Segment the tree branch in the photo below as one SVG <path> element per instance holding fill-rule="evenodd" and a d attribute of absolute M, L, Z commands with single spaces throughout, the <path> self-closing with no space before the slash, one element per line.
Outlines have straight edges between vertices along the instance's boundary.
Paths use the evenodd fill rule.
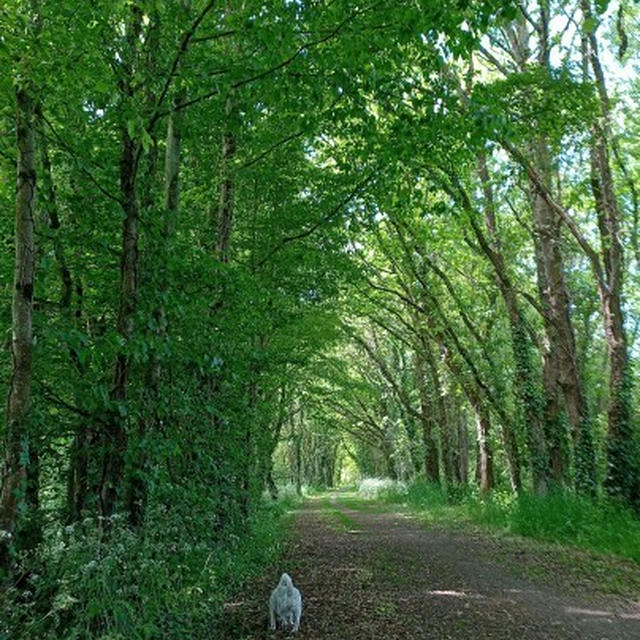
<path fill-rule="evenodd" d="M 257 263 L 256 268 L 261 267 L 273 257 L 273 255 L 283 249 L 287 244 L 307 237 L 316 231 L 320 227 L 333 219 L 342 209 L 346 205 L 355 198 L 365 185 L 369 183 L 373 178 L 373 172 L 357 184 L 355 188 L 328 212 L 312 225 L 299 233 L 282 238 L 279 244 L 274 247 L 264 258 Z"/>

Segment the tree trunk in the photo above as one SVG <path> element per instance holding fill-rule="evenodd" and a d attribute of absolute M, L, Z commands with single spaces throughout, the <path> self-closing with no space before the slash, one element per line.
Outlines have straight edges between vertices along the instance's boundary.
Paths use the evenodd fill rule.
<path fill-rule="evenodd" d="M 120 264 L 120 296 L 116 328 L 126 346 L 133 334 L 138 292 L 138 226 L 139 208 L 137 196 L 137 184 L 139 153 L 139 143 L 129 133 L 127 124 L 123 122 L 121 130 L 120 189 L 124 217 L 122 225 L 122 244 Z M 131 355 L 125 348 L 116 355 L 113 384 L 110 394 L 111 407 L 103 430 L 103 443 L 102 473 L 99 486 L 100 510 L 103 518 L 108 518 L 113 514 L 120 495 L 124 469 L 124 460 L 127 444 L 127 434 L 126 430 L 128 387 L 131 371 Z M 132 100 L 134 90 L 130 80 L 133 70 L 133 59 L 141 29 L 142 13 L 134 2 L 131 7 L 131 17 L 127 29 L 127 56 L 132 58 L 123 62 L 123 81 L 122 92 L 124 100 Z"/>
<path fill-rule="evenodd" d="M 393 480 L 397 480 L 397 472 L 390 442 L 386 439 L 382 442 L 381 451 L 383 457 L 384 467 L 384 475 L 389 478 Z"/>
<path fill-rule="evenodd" d="M 47 224 L 52 233 L 52 244 L 60 275 L 61 284 L 60 299 L 60 307 L 63 318 L 72 326 L 77 325 L 82 315 L 82 300 L 83 292 L 81 284 L 78 280 L 75 287 L 77 302 L 75 315 L 72 309 L 74 282 L 69 268 L 65 250 L 59 234 L 61 224 L 49 149 L 44 129 L 45 125 L 41 105 L 36 108 L 39 131 L 38 139 L 42 172 L 42 186 L 40 193 L 44 215 L 42 220 L 43 224 Z M 80 519 L 84 509 L 88 492 L 89 472 L 89 451 L 94 442 L 96 430 L 83 420 L 77 427 L 77 431 L 70 446 L 65 515 L 65 521 L 70 524 Z M 75 348 L 69 347 L 70 361 L 78 376 L 83 377 L 87 372 Z"/>
<path fill-rule="evenodd" d="M 434 418 L 438 426 L 440 445 L 440 454 L 444 468 L 444 479 L 448 486 L 453 482 L 453 474 L 451 444 L 449 435 L 450 417 L 445 396 L 442 392 L 442 383 L 437 361 L 432 350 L 428 340 L 423 340 L 424 353 L 428 367 L 432 386 L 435 393 L 435 404 L 436 410 Z"/>
<path fill-rule="evenodd" d="M 27 83 L 16 88 L 18 158 L 15 221 L 15 263 L 12 305 L 12 372 L 8 391 L 2 482 L 0 493 L 0 529 L 13 537 L 3 536 L 0 540 L 0 568 L 10 569 L 10 546 L 29 548 L 38 538 L 34 498 L 33 488 L 37 486 L 38 480 L 34 475 L 37 471 L 35 452 L 36 445 L 29 421 L 29 409 L 32 373 L 32 334 L 35 257 L 34 226 L 36 187 L 34 100 L 31 86 Z"/>
<path fill-rule="evenodd" d="M 240 469 L 242 480 L 242 488 L 240 500 L 243 516 L 248 517 L 251 507 L 251 501 L 254 490 L 254 481 L 260 469 L 259 448 L 256 442 L 257 405 L 259 398 L 259 367 L 253 362 L 249 369 L 250 380 L 248 390 L 247 414 L 240 430 L 241 439 L 238 445 L 243 453 Z M 259 340 L 254 340 L 254 348 L 258 349 Z"/>
<path fill-rule="evenodd" d="M 298 496 L 302 496 L 302 435 L 298 433 L 294 435 L 295 457 L 295 481 L 296 493 Z"/>
<path fill-rule="evenodd" d="M 279 493 L 278 488 L 274 480 L 273 475 L 273 464 L 271 464 L 267 467 L 265 481 L 270 496 L 272 500 L 276 501 L 279 497 Z"/>
<path fill-rule="evenodd" d="M 416 350 L 416 378 L 420 399 L 420 417 L 424 448 L 424 455 L 425 477 L 428 482 L 439 483 L 440 479 L 438 450 L 434 434 L 438 427 L 438 414 L 434 395 L 440 393 L 440 388 L 434 385 L 430 391 L 427 387 L 425 364 L 423 355 Z M 431 376 L 432 384 L 436 382 Z"/>
<path fill-rule="evenodd" d="M 446 406 L 447 420 L 440 424 L 440 435 L 441 453 L 445 479 L 447 488 L 451 487 L 457 484 L 457 478 L 456 459 L 457 455 L 456 448 L 456 440 L 457 430 L 455 422 L 455 408 L 452 404 L 452 400 L 449 393 L 441 399 Z"/>
<path fill-rule="evenodd" d="M 548 488 L 548 454 L 545 436 L 546 428 L 544 417 L 544 402 L 532 369 L 532 360 L 531 347 L 523 316 L 518 303 L 517 294 L 509 275 L 498 235 L 493 194 L 485 157 L 479 157 L 478 166 L 484 194 L 485 204 L 484 210 L 486 227 L 490 241 L 485 238 L 483 233 L 473 218 L 473 212 L 466 202 L 470 223 L 479 244 L 493 267 L 497 284 L 506 308 L 510 326 L 512 350 L 515 364 L 515 377 L 514 382 L 524 425 L 531 464 L 534 493 L 545 494 Z"/>
<path fill-rule="evenodd" d="M 490 423 L 488 417 L 484 411 L 480 404 L 474 404 L 473 408 L 476 426 L 477 457 L 476 464 L 476 473 L 478 480 L 480 489 L 483 493 L 492 490 L 495 483 L 493 465 L 493 456 L 488 438 L 490 430 Z"/>
<path fill-rule="evenodd" d="M 44 132 L 44 125 L 41 108 L 37 108 L 40 132 L 38 139 L 42 169 L 42 180 L 41 199 L 46 216 L 46 222 L 53 235 L 52 240 L 55 258 L 58 264 L 61 282 L 60 307 L 66 313 L 71 307 L 73 288 L 73 282 L 67 262 L 63 245 L 59 236 L 60 222 L 54 183 L 52 174 L 51 161 L 48 150 L 47 138 Z"/>
<path fill-rule="evenodd" d="M 538 269 L 538 288 L 543 307 L 547 342 L 545 346 L 543 375 L 547 398 L 546 414 L 549 429 L 547 436 L 550 452 L 551 477 L 558 483 L 565 483 L 568 463 L 566 450 L 567 440 L 563 422 L 560 392 L 563 396 L 571 428 L 576 464 L 576 486 L 579 491 L 591 493 L 595 490 L 595 453 L 593 448 L 590 418 L 579 366 L 574 332 L 570 314 L 570 300 L 565 281 L 563 260 L 559 244 L 561 219 L 533 186 L 532 200 Z M 536 146 L 536 163 L 539 171 L 546 179 L 547 184 L 551 183 L 551 170 L 547 145 L 543 140 L 539 139 Z"/>
<path fill-rule="evenodd" d="M 469 355 L 454 338 L 455 333 L 438 330 L 432 317 L 427 312 L 425 316 L 429 330 L 433 332 L 433 338 L 437 343 L 444 362 L 454 378 L 456 379 L 472 406 L 483 406 L 480 398 L 485 398 L 498 417 L 501 425 L 501 433 L 507 460 L 512 488 L 514 492 L 520 492 L 522 487 L 521 472 L 521 457 L 515 432 L 511 421 L 500 401 L 482 380 Z M 462 373 L 461 368 L 454 357 L 448 342 L 454 342 L 454 346 L 464 360 L 470 371 L 471 379 Z M 447 420 L 446 408 L 442 394 L 438 394 L 442 415 L 441 421 Z M 430 337 L 418 331 L 418 336 L 425 347 L 425 353 L 429 354 L 428 343 Z M 429 366 L 437 372 L 437 367 L 434 359 L 429 361 Z"/>
<path fill-rule="evenodd" d="M 180 164 L 183 112 L 174 108 L 169 116 L 167 128 L 164 170 L 164 210 L 161 220 L 160 231 L 155 242 L 154 253 L 159 262 L 156 271 L 155 289 L 158 293 L 158 302 L 152 313 L 155 339 L 166 339 L 168 332 L 168 321 L 163 302 L 164 296 L 169 289 L 168 275 L 166 266 L 170 247 L 169 241 L 173 235 L 179 208 L 180 190 Z M 128 474 L 125 507 L 131 525 L 137 527 L 142 525 L 147 498 L 147 478 L 150 462 L 147 447 L 149 437 L 162 428 L 163 416 L 158 413 L 157 408 L 160 403 L 162 376 L 162 361 L 155 349 L 151 354 L 146 373 L 146 387 L 144 393 L 144 415 L 139 418 L 138 431 L 137 453 Z M 144 171 L 152 184 L 156 169 L 155 156 L 149 160 L 149 167 Z M 174 107 L 186 100 L 186 93 L 180 90 L 173 102 Z M 144 209 L 150 211 L 154 203 L 150 202 Z"/>
<path fill-rule="evenodd" d="M 232 229 L 234 218 L 234 183 L 230 166 L 236 152 L 236 141 L 235 134 L 228 128 L 223 134 L 222 143 L 219 200 L 217 215 L 216 246 L 216 255 L 220 261 L 225 263 L 229 261 Z M 235 109 L 233 96 L 227 98 L 226 109 L 227 118 L 231 118 Z"/>
<path fill-rule="evenodd" d="M 610 369 L 607 446 L 608 459 L 604 487 L 611 496 L 620 497 L 629 503 L 637 503 L 640 499 L 634 492 L 640 473 L 635 447 L 631 405 L 631 379 L 626 331 L 624 325 L 622 298 L 623 284 L 623 247 L 620 239 L 621 221 L 609 156 L 609 147 L 612 135 L 610 127 L 611 115 L 604 74 L 600 61 L 593 14 L 590 0 L 580 0 L 584 21 L 583 27 L 586 41 L 585 51 L 591 66 L 600 101 L 601 118 L 593 125 L 591 151 L 591 182 L 596 208 L 606 283 L 600 289 L 606 339 L 608 344 Z"/>
<path fill-rule="evenodd" d="M 76 435 L 71 446 L 67 485 L 66 508 L 66 523 L 70 524 L 79 520 L 85 507 L 89 486 L 89 453 L 94 441 L 95 432 L 83 422 L 78 426 Z"/>
<path fill-rule="evenodd" d="M 171 235 L 175 224 L 175 218 L 178 212 L 180 192 L 180 162 L 182 142 L 182 132 L 183 110 L 176 110 L 175 106 L 186 100 L 186 91 L 180 91 L 174 101 L 174 108 L 170 114 L 167 130 L 164 181 L 164 202 L 167 213 L 165 228 L 165 235 Z"/>
<path fill-rule="evenodd" d="M 457 438 L 459 455 L 458 458 L 458 477 L 460 485 L 467 485 L 468 481 L 469 467 L 469 443 L 466 416 L 466 412 L 463 406 L 459 412 L 458 431 Z"/>
<path fill-rule="evenodd" d="M 265 484 L 272 498 L 275 499 L 278 497 L 278 489 L 273 478 L 273 455 L 280 439 L 281 432 L 286 420 L 286 404 L 287 400 L 286 387 L 286 383 L 281 383 L 279 390 L 278 411 L 275 423 L 271 429 L 267 431 L 265 435 L 267 443 L 264 452 Z"/>
<path fill-rule="evenodd" d="M 580 492 L 593 493 L 596 487 L 596 464 L 592 438 L 592 426 L 586 401 L 571 317 L 569 293 L 565 281 L 565 268 L 560 244 L 562 219 L 531 181 L 531 196 L 534 227 L 539 296 L 543 306 L 546 341 L 543 357 L 543 378 L 546 394 L 546 417 L 551 479 L 562 484 L 567 480 L 568 460 L 567 439 L 562 412 L 561 393 L 567 410 L 574 448 L 575 478 L 576 487 Z M 539 47 L 538 66 L 551 72 L 549 37 L 550 8 L 548 1 L 540 4 L 538 24 Z M 551 186 L 554 169 L 547 141 L 540 135 L 532 146 L 532 155 L 539 174 L 547 185 Z"/>
<path fill-rule="evenodd" d="M 124 129 L 122 135 L 121 180 L 121 191 L 125 216 L 123 221 L 121 258 L 120 299 L 117 320 L 117 330 L 127 344 L 133 334 L 134 320 L 137 303 L 138 269 L 138 208 L 136 188 L 136 143 Z M 101 515 L 106 518 L 113 514 L 120 491 L 124 467 L 124 458 L 127 442 L 125 423 L 127 408 L 128 386 L 131 370 L 131 355 L 122 350 L 116 357 L 113 386 L 110 395 L 110 400 L 115 406 L 109 413 L 109 419 L 104 428 L 105 449 L 100 487 Z"/>

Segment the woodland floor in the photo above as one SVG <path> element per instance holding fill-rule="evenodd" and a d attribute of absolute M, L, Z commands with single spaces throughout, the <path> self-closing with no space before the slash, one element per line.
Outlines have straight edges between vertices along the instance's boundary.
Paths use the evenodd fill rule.
<path fill-rule="evenodd" d="M 467 528 L 426 527 L 406 513 L 359 506 L 356 511 L 333 499 L 309 499 L 296 517 L 292 542 L 283 561 L 237 599 L 225 605 L 224 640 L 279 640 L 291 636 L 281 631 L 274 633 L 267 630 L 267 599 L 282 570 L 289 572 L 303 596 L 303 617 L 298 637 L 311 640 L 411 640 L 415 639 L 550 640 L 638 640 L 640 636 L 640 570 L 635 563 L 603 558 L 561 547 Z"/>

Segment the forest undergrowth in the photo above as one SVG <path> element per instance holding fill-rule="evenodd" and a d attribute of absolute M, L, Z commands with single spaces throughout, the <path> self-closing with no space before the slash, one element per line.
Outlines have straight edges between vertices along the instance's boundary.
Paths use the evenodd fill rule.
<path fill-rule="evenodd" d="M 37 561 L 43 572 L 32 575 L 5 593 L 0 606 L 0 640 L 98 639 L 105 640 L 211 639 L 216 637 L 216 629 L 221 618 L 224 604 L 279 557 L 286 547 L 291 514 L 299 502 L 293 494 L 285 492 L 277 502 L 265 500 L 249 520 L 227 529 L 223 536 L 213 527 L 205 505 L 198 509 L 156 508 L 145 536 L 140 537 L 117 515 L 112 518 L 107 540 L 90 519 L 77 524 L 49 531 Z"/>

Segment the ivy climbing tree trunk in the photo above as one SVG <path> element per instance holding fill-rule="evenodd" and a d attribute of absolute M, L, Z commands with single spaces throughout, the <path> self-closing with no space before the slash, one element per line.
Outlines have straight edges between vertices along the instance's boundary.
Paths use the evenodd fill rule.
<path fill-rule="evenodd" d="M 103 429 L 103 447 L 102 470 L 99 488 L 100 510 L 103 518 L 108 518 L 113 514 L 121 492 L 127 443 L 127 400 L 132 361 L 128 346 L 133 334 L 138 292 L 138 223 L 139 211 L 137 189 L 138 168 L 141 150 L 140 143 L 131 133 L 127 120 L 121 123 L 120 197 L 124 215 L 121 232 L 122 240 L 120 260 L 120 292 L 116 328 L 122 339 L 123 346 L 116 355 L 113 383 L 109 398 L 111 405 Z M 132 104 L 135 91 L 132 81 L 136 52 L 142 25 L 142 11 L 135 1 L 130 8 L 131 13 L 126 28 L 126 50 L 123 54 L 120 80 L 122 98 L 125 104 Z"/>
<path fill-rule="evenodd" d="M 532 203 L 538 276 L 538 290 L 542 305 L 546 338 L 543 366 L 543 377 L 546 394 L 547 440 L 549 444 L 551 477 L 557 482 L 565 483 L 568 469 L 566 432 L 564 428 L 560 393 L 564 398 L 574 446 L 576 488 L 582 492 L 593 493 L 596 485 L 595 453 L 593 443 L 592 428 L 579 365 L 573 326 L 570 313 L 570 301 L 564 273 L 564 263 L 559 242 L 561 231 L 561 219 L 534 187 L 532 195 Z M 536 165 L 547 184 L 551 184 L 551 170 L 548 147 L 543 139 L 539 139 L 536 148 Z"/>
<path fill-rule="evenodd" d="M 229 125 L 235 110 L 233 95 L 227 99 L 226 105 L 227 127 L 222 135 L 219 198 L 217 214 L 216 239 L 216 254 L 219 260 L 224 263 L 229 262 L 232 231 L 234 219 L 234 180 L 231 165 L 236 152 L 236 136 Z"/>
<path fill-rule="evenodd" d="M 611 131 L 611 113 L 604 72 L 600 60 L 596 33 L 597 23 L 590 0 L 581 0 L 584 35 L 583 39 L 584 53 L 591 67 L 600 102 L 600 116 L 593 125 L 591 149 L 591 185 L 596 207 L 597 218 L 606 283 L 600 289 L 605 332 L 609 353 L 609 390 L 607 452 L 607 469 L 604 482 L 605 488 L 611 495 L 620 497 L 630 503 L 639 500 L 635 492 L 640 475 L 639 463 L 636 456 L 631 407 L 631 375 L 622 300 L 623 290 L 624 258 L 621 237 L 621 219 L 610 159 Z"/>
<path fill-rule="evenodd" d="M 147 502 L 148 481 L 152 465 L 152 448 L 158 433 L 162 433 L 165 417 L 163 409 L 167 404 L 162 397 L 163 364 L 162 355 L 168 339 L 168 324 L 165 302 L 169 287 L 167 264 L 179 206 L 179 183 L 180 159 L 183 113 L 174 107 L 185 99 L 185 92 L 180 90 L 174 100 L 168 117 L 162 191 L 164 197 L 160 208 L 153 197 L 155 185 L 161 181 L 158 177 L 159 157 L 156 138 L 152 135 L 153 143 L 140 176 L 142 190 L 146 197 L 141 198 L 140 208 L 153 227 L 146 258 L 153 266 L 140 286 L 150 287 L 156 297 L 146 329 L 150 345 L 148 361 L 145 368 L 145 387 L 143 392 L 144 414 L 137 418 L 135 442 L 129 445 L 131 452 L 127 472 L 125 499 L 125 507 L 131 526 L 142 527 Z M 144 62 L 147 73 L 154 74 L 158 52 L 157 34 L 159 25 L 157 16 L 150 21 L 147 56 Z M 145 98 L 145 104 L 154 105 L 156 98 L 150 92 Z"/>
<path fill-rule="evenodd" d="M 122 228 L 122 244 L 120 274 L 120 299 L 117 320 L 117 329 L 125 344 L 129 342 L 133 331 L 138 282 L 138 210 L 136 182 L 136 144 L 127 131 L 122 131 L 121 190 L 125 215 Z M 124 467 L 124 457 L 127 443 L 126 422 L 128 387 L 131 371 L 131 355 L 122 349 L 116 358 L 113 385 L 110 395 L 110 400 L 114 406 L 109 412 L 109 419 L 105 426 L 105 449 L 100 487 L 101 515 L 106 518 L 113 514 L 120 489 Z"/>
<path fill-rule="evenodd" d="M 568 452 L 560 384 L 561 371 L 560 330 L 558 323 L 560 307 L 565 300 L 568 305 L 568 296 L 563 297 L 561 289 L 564 279 L 561 258 L 557 244 L 560 228 L 557 218 L 534 189 L 531 197 L 532 203 L 538 294 L 540 298 L 545 330 L 545 338 L 542 348 L 543 383 L 545 391 L 545 413 L 546 435 L 549 452 L 549 474 L 552 481 L 559 485 L 567 484 Z M 549 163 L 548 150 L 544 140 L 539 139 L 533 151 L 539 171 L 549 177 L 551 170 Z"/>
<path fill-rule="evenodd" d="M 537 270 L 537 284 L 542 307 L 546 339 L 543 357 L 543 382 L 545 387 L 547 438 L 549 446 L 550 475 L 555 482 L 565 484 L 568 479 L 568 445 L 563 413 L 563 398 L 570 426 L 574 452 L 575 486 L 582 493 L 594 493 L 596 486 L 596 464 L 591 421 L 582 379 L 570 309 L 570 296 L 566 285 L 564 259 L 560 244 L 562 219 L 531 182 L 531 197 Z M 537 64 L 551 75 L 549 32 L 551 15 L 549 2 L 541 2 L 537 21 L 538 47 Z M 540 134 L 532 144 L 531 155 L 538 172 L 548 186 L 552 185 L 556 171 L 548 141 Z"/>
<path fill-rule="evenodd" d="M 34 88 L 27 78 L 16 87 L 17 178 L 15 220 L 15 255 L 12 306 L 11 339 L 12 368 L 7 401 L 4 452 L 0 498 L 0 567 L 9 571 L 11 563 L 10 548 L 23 549 L 33 546 L 38 537 L 37 525 L 38 487 L 37 445 L 29 415 L 32 374 L 32 342 L 35 257 L 34 225 L 36 189 L 35 108 Z"/>
<path fill-rule="evenodd" d="M 517 292 L 509 275 L 498 232 L 493 192 L 485 158 L 481 156 L 478 160 L 478 169 L 484 196 L 484 211 L 486 235 L 475 219 L 475 212 L 469 197 L 459 184 L 457 193 L 478 244 L 492 266 L 496 282 L 507 311 L 515 369 L 515 377 L 514 381 L 529 452 L 534 490 L 536 494 L 545 494 L 548 488 L 548 457 L 542 395 L 534 375 L 530 341 L 517 297 Z"/>
<path fill-rule="evenodd" d="M 432 385 L 430 389 L 427 382 L 427 374 L 425 362 L 425 356 L 421 353 L 422 349 L 417 349 L 415 356 L 416 378 L 420 400 L 420 420 L 422 428 L 422 435 L 424 450 L 424 460 L 425 476 L 428 482 L 438 483 L 440 478 L 438 450 L 435 437 L 438 427 L 438 413 L 434 396 L 440 393 L 440 387 L 436 385 L 438 380 L 431 377 Z M 427 343 L 426 348 L 431 348 Z"/>

